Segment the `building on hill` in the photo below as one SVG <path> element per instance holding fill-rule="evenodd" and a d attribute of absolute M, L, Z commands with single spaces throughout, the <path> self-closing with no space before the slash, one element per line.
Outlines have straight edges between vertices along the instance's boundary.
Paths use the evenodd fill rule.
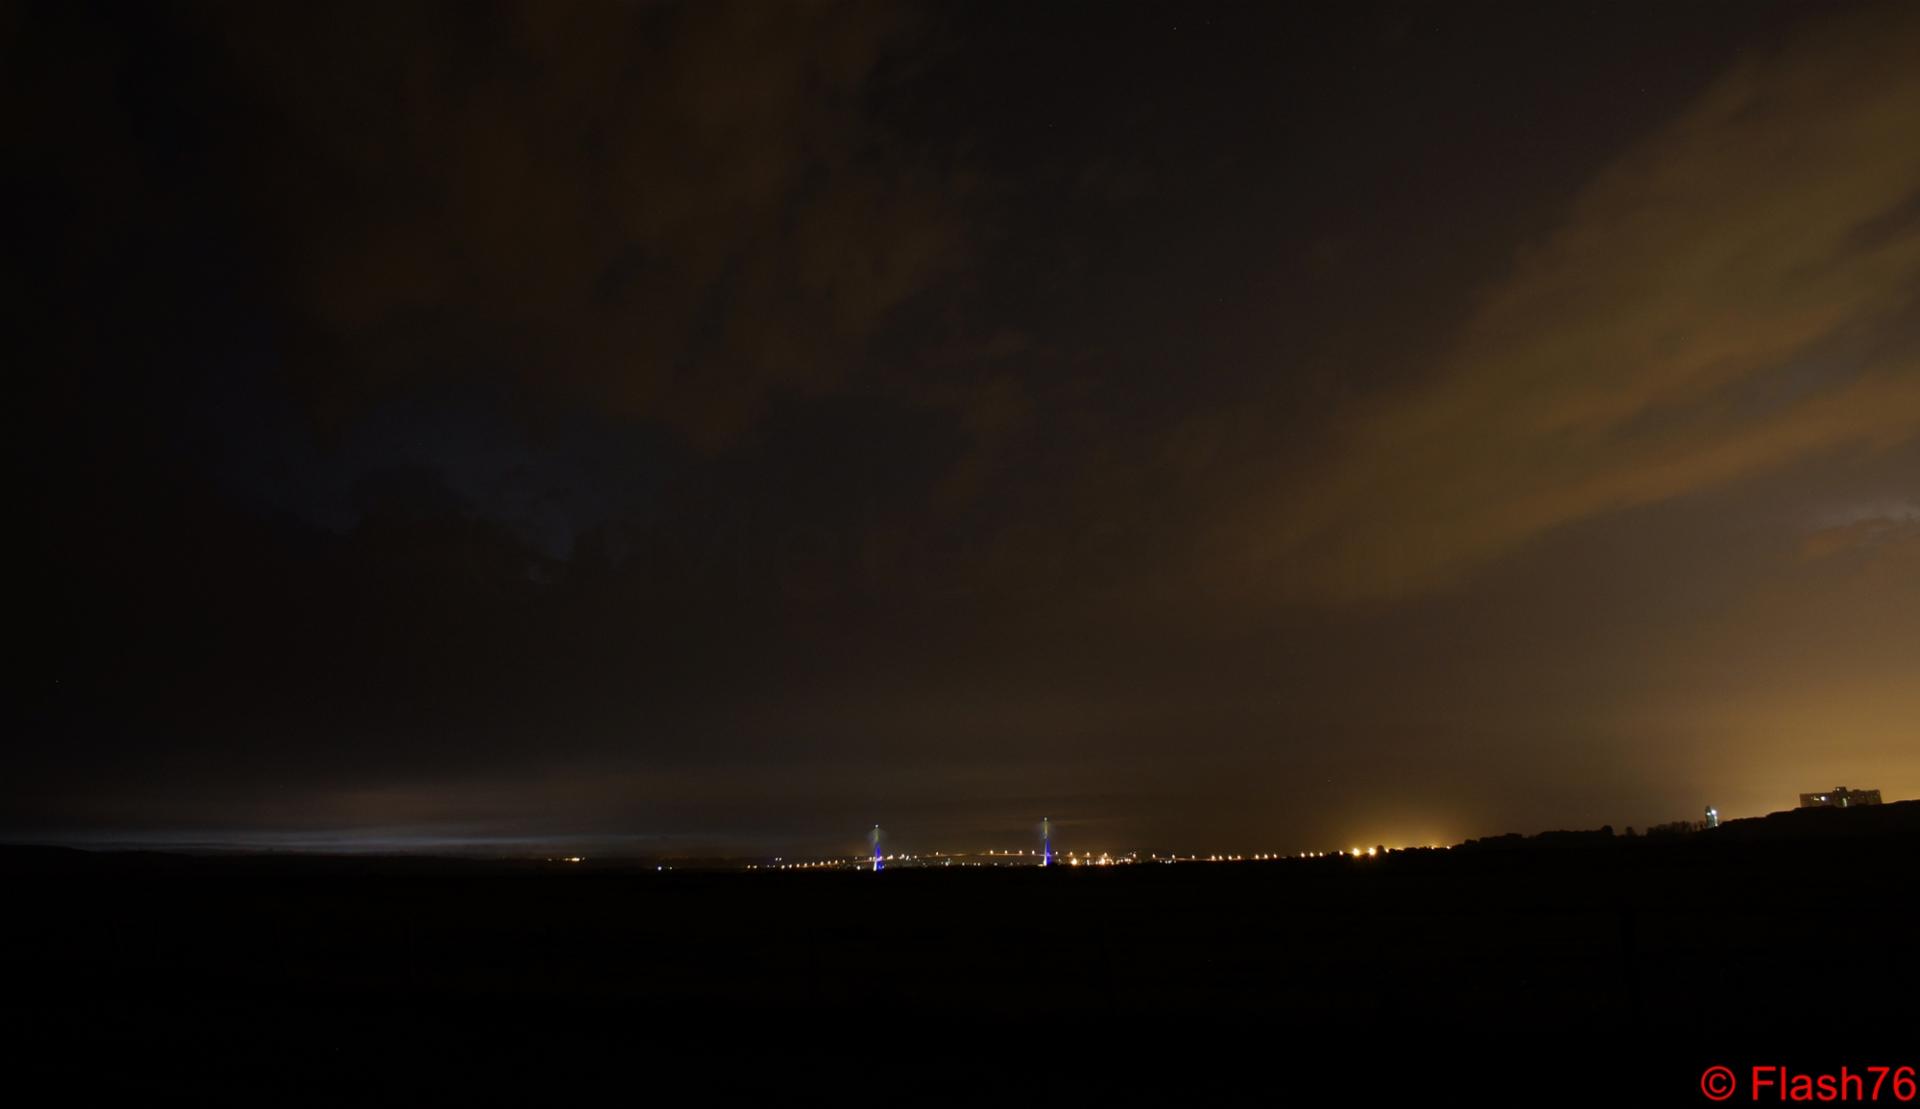
<path fill-rule="evenodd" d="M 1831 807 L 1844 808 L 1881 804 L 1881 796 L 1879 790 L 1850 790 L 1842 785 L 1830 791 L 1818 793 L 1800 793 L 1799 807 L 1804 808 Z"/>

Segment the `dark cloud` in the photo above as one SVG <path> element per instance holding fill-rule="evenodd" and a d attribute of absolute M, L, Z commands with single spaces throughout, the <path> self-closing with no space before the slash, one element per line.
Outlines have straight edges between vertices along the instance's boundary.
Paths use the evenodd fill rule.
<path fill-rule="evenodd" d="M 911 14 L 893 5 L 427 5 L 298 12 L 229 4 L 154 10 L 92 38 L 93 28 L 61 27 L 86 45 L 76 70 L 38 58 L 23 82 L 36 94 L 80 100 L 74 116 L 95 130 L 28 136 L 93 194 L 95 234 L 140 234 L 133 220 L 194 217 L 222 241 L 181 246 L 230 253 L 272 314 L 274 356 L 299 399 L 331 431 L 398 391 L 490 374 L 518 380 L 528 403 L 583 403 L 669 427 L 705 448 L 736 438 L 776 390 L 819 391 L 847 379 L 887 314 L 961 261 L 960 188 L 952 174 L 936 177 L 910 137 L 886 132 L 871 108 L 887 92 L 885 61 L 917 34 Z"/>

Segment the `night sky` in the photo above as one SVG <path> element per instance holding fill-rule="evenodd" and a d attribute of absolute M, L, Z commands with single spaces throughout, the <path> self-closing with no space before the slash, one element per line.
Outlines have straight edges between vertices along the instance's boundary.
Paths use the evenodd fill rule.
<path fill-rule="evenodd" d="M 1920 15 L 1916 5 L 603 4 L 10 4 L 4 9 L 10 506 L 12 675 L 0 834 L 52 842 L 515 850 L 563 842 L 627 854 L 854 852 L 877 821 L 901 850 L 1027 847 L 1043 814 L 1063 850 L 1300 850 L 1765 812 L 1838 784 L 1920 796 Z"/>

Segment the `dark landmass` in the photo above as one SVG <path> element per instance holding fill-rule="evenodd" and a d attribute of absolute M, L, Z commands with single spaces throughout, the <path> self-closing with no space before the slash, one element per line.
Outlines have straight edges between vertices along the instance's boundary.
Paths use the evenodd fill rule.
<path fill-rule="evenodd" d="M 1727 838 L 1788 841 L 1808 839 L 1875 838 L 1892 835 L 1920 836 L 1920 801 L 1903 801 L 1845 809 L 1828 807 L 1800 808 L 1777 812 L 1761 817 L 1729 821 L 1714 831 L 1716 835 Z"/>
<path fill-rule="evenodd" d="M 1782 813 L 1693 835 L 1651 838 L 1571 832 L 1382 856 L 1098 869 L 747 873 L 474 860 L 177 856 L 12 848 L 3 852 L 6 1034 L 13 1074 L 55 1078 L 68 1101 L 191 1100 L 198 1104 L 537 1103 L 593 1092 L 632 1102 L 762 1094 L 802 1103 L 818 1092 L 896 1101 L 1079 1103 L 1178 1099 L 1446 1104 L 1697 1104 L 1705 1066 L 1785 1065 L 1814 1070 L 1920 1062 L 1920 959 L 1915 950 L 1920 804 Z"/>

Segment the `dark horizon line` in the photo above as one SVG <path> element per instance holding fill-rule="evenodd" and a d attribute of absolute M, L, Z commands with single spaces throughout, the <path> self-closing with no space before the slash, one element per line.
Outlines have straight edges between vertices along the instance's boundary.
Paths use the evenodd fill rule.
<path fill-rule="evenodd" d="M 133 837 L 108 839 L 49 835 L 0 838 L 0 852 L 61 851 L 102 857 L 140 855 L 191 858 L 266 858 L 442 860 L 468 862 L 577 862 L 606 866 L 622 864 L 666 864 L 692 867 L 759 864 L 771 860 L 813 864 L 866 861 L 866 854 L 648 853 L 577 855 L 587 844 L 630 839 L 656 839 L 684 837 L 626 834 L 569 834 L 549 837 L 420 837 L 438 842 L 412 849 L 390 843 L 358 850 L 344 844 L 333 848 L 224 840 L 145 842 Z M 1610 823 L 1587 829 L 1558 828 L 1490 833 L 1446 843 L 1389 845 L 1380 843 L 1288 851 L 1102 851 L 1108 857 L 1152 861 L 1298 861 L 1382 849 L 1392 853 L 1439 850 L 1504 841 L 1534 842 L 1561 837 L 1592 837 L 1604 832 L 1614 839 L 1665 839 L 1685 834 L 1651 832 L 1666 825 L 1652 825 L 1630 837 Z M 1920 808 L 1920 799 L 1903 799 L 1852 808 L 1789 808 L 1753 816 L 1723 819 L 1718 827 L 1754 826 L 1796 814 Z M 1038 849 L 981 848 L 970 850 L 933 849 L 895 853 L 906 857 L 999 858 L 1039 857 Z M 525 852 L 490 854 L 480 849 L 490 845 L 523 844 Z M 1060 857 L 1095 857 L 1076 848 L 1054 853 Z M 570 843 L 576 854 L 555 854 Z"/>

